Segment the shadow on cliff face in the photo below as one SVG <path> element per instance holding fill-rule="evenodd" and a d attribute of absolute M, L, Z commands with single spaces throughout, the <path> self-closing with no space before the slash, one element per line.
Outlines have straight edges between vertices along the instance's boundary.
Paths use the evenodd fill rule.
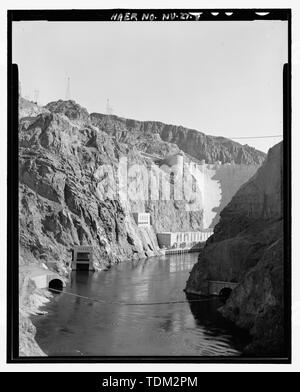
<path fill-rule="evenodd" d="M 199 300 L 199 296 L 187 293 L 186 297 L 189 302 L 190 309 L 196 322 L 200 326 L 204 326 L 208 330 L 210 335 L 228 334 L 232 335 L 232 341 L 234 345 L 237 349 L 241 351 L 251 342 L 251 338 L 248 332 L 235 326 L 234 323 L 224 318 L 218 310 L 224 303 L 221 298 L 215 297 L 210 298 L 206 301 L 200 302 L 192 301 L 196 299 Z"/>
<path fill-rule="evenodd" d="M 211 223 L 209 227 L 214 227 L 219 221 L 220 217 L 220 213 L 224 208 L 231 200 L 240 187 L 245 183 L 254 175 L 257 170 L 259 166 L 257 165 L 244 165 L 226 164 L 220 166 L 216 169 L 215 173 L 212 179 L 220 184 L 221 194 L 220 192 L 221 198 L 219 206 L 212 209 L 212 211 L 216 214 Z"/>

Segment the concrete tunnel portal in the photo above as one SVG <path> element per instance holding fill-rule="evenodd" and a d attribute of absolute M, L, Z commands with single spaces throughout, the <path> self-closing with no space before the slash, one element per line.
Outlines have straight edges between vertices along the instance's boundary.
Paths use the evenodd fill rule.
<path fill-rule="evenodd" d="M 63 290 L 63 281 L 61 279 L 55 278 L 49 281 L 49 285 L 48 286 L 50 290 L 54 290 L 61 291 Z"/>
<path fill-rule="evenodd" d="M 219 297 L 220 297 L 226 300 L 230 297 L 232 290 L 233 289 L 229 287 L 225 287 L 221 289 L 219 293 Z"/>

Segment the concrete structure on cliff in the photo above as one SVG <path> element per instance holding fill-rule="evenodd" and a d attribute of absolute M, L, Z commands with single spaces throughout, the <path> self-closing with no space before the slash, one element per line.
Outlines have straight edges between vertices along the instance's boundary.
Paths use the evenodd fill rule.
<path fill-rule="evenodd" d="M 132 213 L 133 217 L 136 223 L 139 227 L 142 226 L 149 226 L 151 224 L 150 215 L 149 213 Z"/>
<path fill-rule="evenodd" d="M 72 251 L 72 270 L 94 270 L 93 263 L 93 247 L 91 246 L 74 246 L 73 250 Z"/>
<path fill-rule="evenodd" d="M 161 248 L 165 248 L 169 250 L 186 250 L 199 249 L 204 242 L 213 234 L 213 230 L 207 229 L 209 230 L 205 230 L 194 232 L 165 232 L 157 234 L 158 242 Z"/>

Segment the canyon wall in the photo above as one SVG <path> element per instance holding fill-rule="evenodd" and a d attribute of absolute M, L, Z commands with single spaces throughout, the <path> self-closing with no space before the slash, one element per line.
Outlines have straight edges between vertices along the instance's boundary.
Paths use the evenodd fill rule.
<path fill-rule="evenodd" d="M 222 164 L 218 163 L 212 164 L 205 164 L 193 166 L 191 162 L 191 172 L 197 179 L 199 185 L 199 189 L 201 193 L 203 210 L 203 228 L 213 228 L 218 222 L 220 217 L 220 213 L 226 205 L 230 202 L 232 197 L 242 185 L 248 181 L 255 173 L 258 169 L 260 165 L 252 164 L 247 165 L 243 164 L 228 163 Z"/>
<path fill-rule="evenodd" d="M 212 280 L 236 282 L 240 284 L 232 292 L 221 312 L 239 326 L 248 330 L 253 336 L 253 341 L 247 349 L 249 353 L 254 352 L 258 355 L 272 355 L 282 353 L 284 340 L 283 319 L 284 315 L 283 306 L 283 289 L 284 285 L 283 272 L 283 218 L 282 175 L 282 142 L 270 149 L 266 160 L 253 177 L 239 189 L 231 201 L 222 211 L 220 215 L 220 221 L 215 227 L 213 236 L 208 240 L 196 264 L 192 270 L 186 286 L 186 292 L 208 295 L 208 280 Z"/>
<path fill-rule="evenodd" d="M 228 203 L 235 189 L 248 179 L 264 158 L 265 154 L 225 139 L 199 137 L 206 141 L 203 145 L 198 144 L 199 152 L 190 151 L 189 144 L 178 146 L 178 127 L 171 127 L 174 132 L 174 143 L 170 141 L 169 126 L 155 122 L 141 122 L 88 112 L 74 101 L 56 101 L 41 107 L 20 97 L 19 107 L 19 241 L 20 265 L 41 264 L 63 276 L 68 274 L 67 263 L 71 261 L 71 250 L 74 245 L 90 245 L 94 247 L 94 267 L 101 270 L 112 264 L 127 260 L 143 258 L 161 254 L 155 233 L 163 231 L 197 231 L 217 221 L 220 207 Z M 22 286 L 21 316 L 20 332 L 22 351 L 25 356 L 38 351 L 33 338 L 34 328 L 27 316 L 36 309 L 34 298 L 44 295 L 33 288 L 28 275 Z M 174 171 L 181 170 L 179 166 L 173 169 L 172 160 L 182 162 L 182 179 L 186 193 L 184 198 L 174 195 Z M 205 166 L 204 173 L 202 168 L 193 171 L 192 166 L 199 163 L 193 154 L 199 158 L 205 157 L 208 162 L 217 158 L 223 163 L 227 161 L 233 165 Z M 139 227 L 132 216 L 132 212 L 150 212 L 152 226 Z M 125 159 L 125 171 L 129 184 L 129 195 L 125 195 L 124 168 L 119 165 Z"/>

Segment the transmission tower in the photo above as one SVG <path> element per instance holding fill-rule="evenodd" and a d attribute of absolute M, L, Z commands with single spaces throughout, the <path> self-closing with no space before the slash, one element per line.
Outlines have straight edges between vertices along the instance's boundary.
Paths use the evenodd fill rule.
<path fill-rule="evenodd" d="M 36 88 L 34 91 L 34 101 L 37 105 L 38 104 L 39 92 L 38 88 L 37 90 Z"/>
<path fill-rule="evenodd" d="M 66 100 L 70 100 L 71 98 L 71 92 L 70 81 L 70 77 L 68 77 L 67 80 L 66 96 L 66 98 L 65 96 Z"/>

